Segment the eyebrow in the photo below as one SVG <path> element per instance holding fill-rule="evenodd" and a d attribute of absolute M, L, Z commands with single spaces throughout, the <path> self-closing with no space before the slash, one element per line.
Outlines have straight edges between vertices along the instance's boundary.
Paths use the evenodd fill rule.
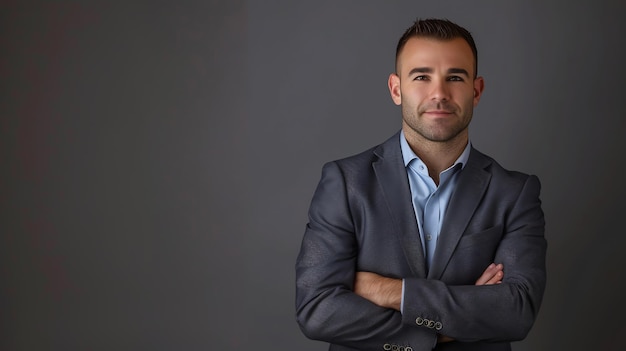
<path fill-rule="evenodd" d="M 411 70 L 408 75 L 410 76 L 417 73 L 433 73 L 433 69 L 429 67 L 416 67 Z M 469 75 L 468 71 L 462 68 L 451 68 L 447 70 L 448 75 L 449 74 L 462 74 L 468 77 L 469 77 Z"/>
<path fill-rule="evenodd" d="M 462 68 L 450 68 L 448 71 L 449 74 L 455 73 L 458 74 L 462 74 L 468 77 L 469 77 L 469 75 L 468 71 Z"/>

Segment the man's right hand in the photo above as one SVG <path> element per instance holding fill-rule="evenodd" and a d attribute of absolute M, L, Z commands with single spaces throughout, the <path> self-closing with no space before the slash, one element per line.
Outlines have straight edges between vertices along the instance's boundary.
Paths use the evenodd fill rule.
<path fill-rule="evenodd" d="M 475 283 L 476 286 L 483 285 L 501 284 L 504 275 L 503 270 L 503 264 L 497 264 L 493 263 L 489 265 L 483 273 L 478 279 Z M 443 335 L 438 335 L 438 343 L 449 342 L 455 340 L 453 338 Z"/>

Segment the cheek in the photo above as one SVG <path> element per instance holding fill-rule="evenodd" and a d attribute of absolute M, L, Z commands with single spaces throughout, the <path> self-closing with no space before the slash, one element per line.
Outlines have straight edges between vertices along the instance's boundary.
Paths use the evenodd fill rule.
<path fill-rule="evenodd" d="M 470 92 L 464 91 L 461 96 L 463 97 L 458 101 L 464 106 L 462 107 L 468 108 L 475 107 L 478 103 L 479 99 L 480 98 L 475 96 L 473 91 Z"/>
<path fill-rule="evenodd" d="M 419 105 L 420 101 L 421 101 L 422 97 L 419 93 L 419 92 L 412 90 L 403 90 L 402 93 L 402 105 L 404 105 L 414 107 L 418 105 Z"/>
<path fill-rule="evenodd" d="M 477 97 L 473 97 L 470 99 L 468 99 L 468 106 L 476 107 L 478 105 L 480 96 L 475 96 Z"/>
<path fill-rule="evenodd" d="M 416 114 L 419 107 L 419 104 L 411 97 L 407 97 L 405 96 L 402 101 L 402 109 L 407 112 L 409 112 L 412 114 Z"/>

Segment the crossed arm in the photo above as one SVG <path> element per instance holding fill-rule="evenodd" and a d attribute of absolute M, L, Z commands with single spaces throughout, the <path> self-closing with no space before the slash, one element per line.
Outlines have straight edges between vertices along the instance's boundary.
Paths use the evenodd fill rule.
<path fill-rule="evenodd" d="M 367 272 L 357 272 L 355 280 L 354 292 L 379 306 L 396 310 L 401 312 L 402 286 L 402 280 L 382 276 L 375 273 Z M 491 285 L 501 283 L 503 276 L 503 265 L 494 263 L 489 266 L 486 269 L 476 282 L 475 285 Z"/>
<path fill-rule="evenodd" d="M 369 272 L 357 272 L 354 285 L 354 293 L 368 300 L 381 307 L 392 309 L 401 312 L 402 290 L 402 280 L 382 276 L 378 274 Z M 475 285 L 486 285 L 501 284 L 504 275 L 503 265 L 492 263 L 485 270 L 475 283 Z M 438 342 L 447 342 L 455 340 L 443 335 L 438 335 Z"/>

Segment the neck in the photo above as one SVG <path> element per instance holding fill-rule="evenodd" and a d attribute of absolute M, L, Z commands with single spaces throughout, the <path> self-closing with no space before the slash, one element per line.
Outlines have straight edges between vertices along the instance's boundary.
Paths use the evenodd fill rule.
<path fill-rule="evenodd" d="M 403 128 L 406 140 L 413 151 L 426 165 L 429 171 L 429 176 L 434 180 L 437 185 L 439 184 L 439 177 L 440 173 L 452 166 L 462 153 L 467 145 L 468 141 L 468 134 L 467 129 L 452 139 L 444 142 L 439 142 L 428 140 L 411 130 L 406 130 L 409 128 Z"/>

